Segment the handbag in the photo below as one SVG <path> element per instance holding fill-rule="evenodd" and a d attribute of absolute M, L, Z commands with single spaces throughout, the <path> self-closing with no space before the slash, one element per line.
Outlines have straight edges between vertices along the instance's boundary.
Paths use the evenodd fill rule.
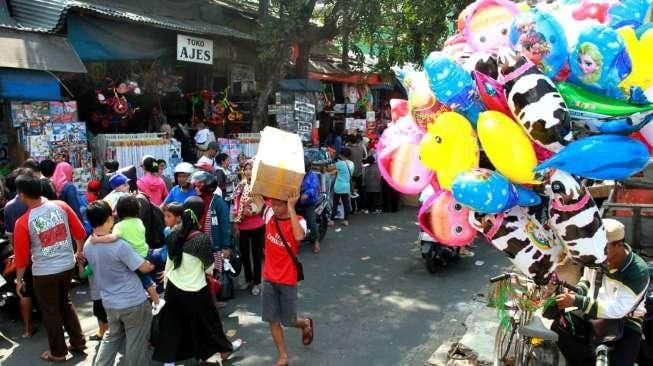
<path fill-rule="evenodd" d="M 277 231 L 287 252 L 292 259 L 295 265 L 297 274 L 297 281 L 299 282 L 304 280 L 304 276 L 303 265 L 293 253 L 282 232 L 276 216 L 274 219 Z"/>
<path fill-rule="evenodd" d="M 217 299 L 220 301 L 226 301 L 234 298 L 234 285 L 232 276 L 227 272 L 224 271 L 219 274 L 219 280 L 220 286 L 219 291 L 217 294 Z"/>
<path fill-rule="evenodd" d="M 621 318 L 619 319 L 589 319 L 590 327 L 590 340 L 594 345 L 603 344 L 618 341 L 623 337 L 625 324 L 625 318 Z M 596 300 L 602 281 L 604 273 L 602 270 L 598 270 L 595 280 L 594 296 L 594 300 Z M 635 311 L 640 304 L 646 297 L 646 295 L 636 303 L 628 314 L 630 314 Z"/>
<path fill-rule="evenodd" d="M 232 252 L 231 256 L 229 259 L 229 261 L 231 265 L 235 272 L 229 272 L 229 274 L 233 277 L 238 277 L 241 272 L 242 268 L 242 260 L 238 243 L 235 242 L 235 238 L 234 237 L 234 242 L 231 250 Z"/>

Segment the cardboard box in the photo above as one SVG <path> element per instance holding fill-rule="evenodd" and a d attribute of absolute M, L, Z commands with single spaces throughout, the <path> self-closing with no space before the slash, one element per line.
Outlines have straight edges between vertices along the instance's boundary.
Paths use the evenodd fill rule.
<path fill-rule="evenodd" d="M 294 193 L 299 191 L 304 175 L 304 152 L 300 137 L 296 134 L 289 133 L 272 127 L 266 127 L 261 133 L 261 139 L 252 172 L 252 189 L 253 193 L 282 200 L 286 200 Z"/>

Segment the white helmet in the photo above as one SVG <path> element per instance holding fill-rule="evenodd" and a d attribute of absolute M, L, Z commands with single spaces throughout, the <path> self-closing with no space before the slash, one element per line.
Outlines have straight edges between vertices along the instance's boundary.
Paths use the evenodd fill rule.
<path fill-rule="evenodd" d="M 186 162 L 182 162 L 177 165 L 174 170 L 174 174 L 181 173 L 188 174 L 192 174 L 195 170 L 195 169 L 192 164 Z"/>

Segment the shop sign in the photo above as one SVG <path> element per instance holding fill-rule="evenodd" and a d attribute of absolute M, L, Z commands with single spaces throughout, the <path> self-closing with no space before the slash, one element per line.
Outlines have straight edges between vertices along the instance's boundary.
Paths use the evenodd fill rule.
<path fill-rule="evenodd" d="M 207 64 L 213 64 L 213 40 L 178 34 L 177 37 L 177 60 L 187 62 Z"/>

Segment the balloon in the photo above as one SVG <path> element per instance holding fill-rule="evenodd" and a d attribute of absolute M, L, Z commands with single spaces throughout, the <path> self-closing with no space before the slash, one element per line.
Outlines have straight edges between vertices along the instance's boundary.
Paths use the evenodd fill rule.
<path fill-rule="evenodd" d="M 406 115 L 395 122 L 389 125 L 383 133 L 377 145 L 377 151 L 379 158 L 379 169 L 383 177 L 391 187 L 400 192 L 407 194 L 418 194 L 434 180 L 434 173 L 425 167 L 419 159 L 419 144 L 424 134 L 416 125 L 411 115 Z"/>
<path fill-rule="evenodd" d="M 571 69 L 571 79 L 574 83 L 609 97 L 626 100 L 627 96 L 618 86 L 632 70 L 632 64 L 622 37 L 613 29 L 605 26 L 596 25 L 584 30 L 579 37 L 578 43 L 569 56 L 569 61 Z"/>
<path fill-rule="evenodd" d="M 472 228 L 468 221 L 469 213 L 469 209 L 456 202 L 449 191 L 441 191 L 437 192 L 426 200 L 420 209 L 418 216 L 418 221 L 423 231 L 440 243 L 450 246 L 465 246 L 472 242 L 476 235 L 476 230 Z"/>
<path fill-rule="evenodd" d="M 390 99 L 391 114 L 391 118 L 394 123 L 401 118 L 409 114 L 409 105 L 407 100 L 401 99 Z"/>
<path fill-rule="evenodd" d="M 624 116 L 639 112 L 649 111 L 653 110 L 653 104 L 643 105 L 634 105 L 617 99 L 606 97 L 600 94 L 589 91 L 581 87 L 565 82 L 557 84 L 558 90 L 569 107 L 572 116 L 578 118 L 587 114 L 583 112 L 590 113 L 588 117 Z"/>
<path fill-rule="evenodd" d="M 549 216 L 549 225 L 566 244 L 573 259 L 585 265 L 595 265 L 603 263 L 605 256 L 604 250 L 607 243 L 606 233 L 602 223 L 601 215 L 598 208 L 586 187 L 571 175 L 563 171 L 553 169 L 545 174 L 544 191 L 550 199 L 548 208 Z"/>
<path fill-rule="evenodd" d="M 492 110 L 501 112 L 510 116 L 511 113 L 507 103 L 505 92 L 503 85 L 494 79 L 478 71 L 474 71 L 473 74 L 474 78 L 479 94 L 481 100 L 488 110 Z"/>
<path fill-rule="evenodd" d="M 646 145 L 647 149 L 648 149 L 650 154 L 653 155 L 653 145 L 650 144 L 642 134 L 639 131 L 629 135 L 633 138 L 641 142 Z"/>
<path fill-rule="evenodd" d="M 545 284 L 560 262 L 564 253 L 564 248 L 552 232 L 545 229 L 537 219 L 528 214 L 528 209 L 521 207 L 515 207 L 506 213 L 492 214 L 484 214 L 471 211 L 469 220 L 472 226 L 477 230 L 497 249 L 505 253 L 514 266 L 523 273 L 534 280 L 539 285 Z"/>
<path fill-rule="evenodd" d="M 640 40 L 637 36 L 634 28 L 628 27 L 624 27 L 617 31 L 624 41 L 629 56 L 632 62 L 632 72 L 623 80 L 619 86 L 630 99 L 638 102 L 653 103 L 653 75 L 650 74 L 653 69 L 653 37 L 644 37 Z M 648 32 L 653 34 L 653 30 Z"/>
<path fill-rule="evenodd" d="M 431 88 L 437 100 L 441 102 L 448 107 L 464 115 L 475 125 L 479 113 L 484 110 L 484 106 L 481 104 L 475 89 L 475 84 L 470 75 L 462 66 L 456 63 L 453 59 L 441 52 L 434 52 L 429 55 L 424 64 L 424 68 L 429 79 Z"/>
<path fill-rule="evenodd" d="M 423 164 L 437 173 L 439 183 L 442 188 L 449 190 L 454 179 L 458 174 L 478 166 L 480 157 L 476 134 L 465 117 L 455 112 L 446 112 L 438 116 L 435 123 L 428 125 L 427 132 L 421 140 L 419 151 L 419 155 Z"/>
<path fill-rule="evenodd" d="M 487 169 L 474 169 L 457 175 L 454 181 L 451 190 L 456 201 L 461 203 L 473 210 L 482 213 L 497 213 L 505 211 L 515 206 L 518 201 L 518 195 L 516 187 L 509 182 L 506 178 L 495 172 Z"/>
<path fill-rule="evenodd" d="M 653 124 L 649 123 L 640 130 L 639 132 L 648 145 L 651 146 L 653 145 Z"/>
<path fill-rule="evenodd" d="M 617 135 L 598 135 L 586 137 L 572 143 L 554 156 L 536 167 L 536 172 L 549 168 L 556 168 L 581 177 L 600 180 L 621 180 L 629 177 L 645 168 L 648 163 L 649 155 L 646 146 L 640 142 L 629 137 Z"/>
<path fill-rule="evenodd" d="M 638 27 L 644 22 L 650 7 L 650 0 L 622 0 L 617 2 L 609 9 L 610 21 L 609 25 L 613 28 L 617 29 L 624 26 L 631 26 Z"/>
<path fill-rule="evenodd" d="M 511 28 L 510 37 L 511 45 L 532 62 L 546 75 L 552 79 L 556 77 L 566 62 L 568 54 L 568 46 L 565 34 L 563 29 L 559 22 L 550 14 L 533 7 L 530 11 L 519 14 L 516 18 Z"/>
<path fill-rule="evenodd" d="M 483 149 L 492 163 L 496 170 L 511 181 L 516 183 L 527 184 L 537 184 L 533 170 L 538 162 L 530 140 L 521 127 L 509 117 L 500 112 L 492 111 L 488 111 L 480 114 L 477 129 L 478 135 Z"/>
<path fill-rule="evenodd" d="M 408 90 L 408 103 L 417 124 L 421 129 L 425 131 L 427 125 L 434 122 L 438 115 L 448 110 L 447 108 L 437 101 L 430 87 L 428 78 L 424 72 L 413 72 L 406 76 L 404 84 Z"/>
<path fill-rule="evenodd" d="M 469 45 L 473 51 L 478 51 L 497 52 L 501 47 L 510 46 L 508 35 L 513 18 L 519 13 L 519 9 L 513 2 L 506 0 L 476 0 L 467 11 L 467 16 L 463 33 Z"/>
<path fill-rule="evenodd" d="M 617 117 L 589 118 L 580 121 L 583 123 L 593 132 L 598 132 L 608 134 L 620 134 L 627 135 L 637 131 L 653 120 L 653 111 L 649 111 L 647 112 L 639 112 L 629 116 Z"/>
<path fill-rule="evenodd" d="M 571 125 L 567 107 L 552 81 L 540 72 L 532 62 L 510 50 L 503 50 L 498 59 L 501 73 L 500 81 L 504 82 L 506 92 L 508 96 L 508 104 L 513 116 L 522 126 L 533 141 L 545 149 L 554 152 L 560 151 L 571 137 Z"/>
<path fill-rule="evenodd" d="M 559 24 L 563 25 L 563 29 L 567 43 L 569 48 L 573 48 L 577 44 L 580 33 L 582 30 L 592 26 L 601 24 L 597 18 L 601 18 L 587 15 L 592 15 L 580 12 L 583 8 L 587 8 L 587 6 L 580 1 L 575 0 L 569 1 L 556 1 L 550 2 L 546 1 L 542 1 L 537 4 L 537 8 L 553 15 Z"/>
<path fill-rule="evenodd" d="M 516 205 L 526 207 L 535 206 L 541 204 L 542 200 L 540 196 L 535 192 L 520 185 L 515 185 L 517 192 L 518 200 Z"/>

